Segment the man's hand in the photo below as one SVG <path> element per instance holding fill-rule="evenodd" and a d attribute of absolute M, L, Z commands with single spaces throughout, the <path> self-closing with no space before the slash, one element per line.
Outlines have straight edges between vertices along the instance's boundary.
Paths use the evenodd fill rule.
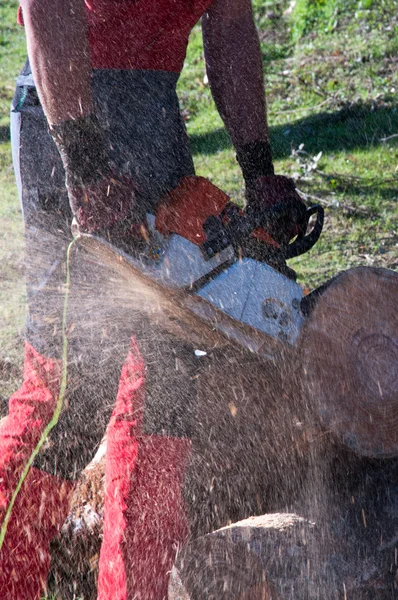
<path fill-rule="evenodd" d="M 67 186 L 71 207 L 80 232 L 93 233 L 102 230 L 108 230 L 125 218 L 129 217 L 134 203 L 134 186 L 129 177 L 125 175 L 117 178 L 116 176 L 102 177 L 97 181 L 90 184 L 78 187 L 73 187 Z"/>
<path fill-rule="evenodd" d="M 270 145 L 267 141 L 245 144 L 237 153 L 237 159 L 241 167 L 246 186 L 247 212 L 254 216 L 256 221 L 260 222 L 262 213 L 272 212 L 273 218 L 267 220 L 266 231 L 281 246 L 286 244 L 299 233 L 305 233 L 306 223 L 306 207 L 296 190 L 293 180 L 283 176 L 274 175 L 274 170 Z M 256 233 L 257 237 L 267 239 L 260 231 Z"/>
<path fill-rule="evenodd" d="M 247 205 L 246 212 L 253 214 L 260 223 L 262 214 L 271 213 L 271 219 L 267 219 L 266 232 L 275 241 L 281 245 L 285 245 L 300 233 L 304 235 L 307 223 L 306 214 L 306 206 L 297 192 L 293 180 L 284 176 L 272 175 L 268 176 L 260 176 L 246 188 Z M 254 234 L 256 238 L 262 239 L 261 226 Z"/>
<path fill-rule="evenodd" d="M 50 131 L 62 157 L 66 175 L 66 186 L 68 191 L 71 208 L 80 230 L 90 233 L 110 228 L 130 214 L 134 203 L 134 185 L 131 179 L 126 175 L 120 175 L 113 169 L 108 157 L 105 135 L 95 115 L 91 115 L 86 117 L 63 122 L 52 127 Z"/>

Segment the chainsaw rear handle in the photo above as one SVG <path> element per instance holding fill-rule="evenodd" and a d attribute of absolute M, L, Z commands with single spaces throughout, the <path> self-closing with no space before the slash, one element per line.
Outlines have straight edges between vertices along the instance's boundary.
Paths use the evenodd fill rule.
<path fill-rule="evenodd" d="M 304 205 L 298 205 L 295 197 L 276 204 L 260 212 L 248 209 L 245 214 L 235 205 L 229 204 L 220 216 L 209 216 L 203 226 L 207 240 L 200 246 L 207 260 L 231 244 L 237 248 L 256 229 L 260 227 L 273 237 L 273 232 L 283 227 L 290 227 L 293 222 L 299 227 L 299 234 L 293 243 L 281 247 L 279 251 L 284 259 L 296 257 L 308 251 L 316 242 L 319 238 L 323 228 L 324 214 L 323 208 L 318 205 L 306 209 Z M 309 234 L 305 235 L 310 217 L 317 212 L 317 219 L 313 229 Z"/>
<path fill-rule="evenodd" d="M 322 232 L 324 221 L 324 210 L 322 206 L 318 205 L 310 206 L 306 211 L 306 225 L 308 226 L 310 217 L 315 214 L 317 215 L 314 226 L 308 235 L 305 235 L 305 230 L 301 232 L 293 242 L 281 248 L 281 252 L 286 260 L 297 257 L 309 251 L 315 244 L 318 240 Z"/>

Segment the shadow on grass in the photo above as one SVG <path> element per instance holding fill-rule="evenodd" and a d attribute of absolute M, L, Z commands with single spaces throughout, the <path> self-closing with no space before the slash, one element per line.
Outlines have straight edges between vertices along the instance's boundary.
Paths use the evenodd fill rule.
<path fill-rule="evenodd" d="M 9 126 L 5 125 L 4 126 L 0 126 L 0 143 L 6 142 L 10 140 L 10 131 Z"/>
<path fill-rule="evenodd" d="M 371 147 L 381 144 L 381 139 L 398 132 L 398 106 L 374 110 L 370 107 L 358 106 L 332 113 L 322 113 L 307 117 L 294 122 L 276 126 L 270 128 L 271 141 L 274 158 L 281 159 L 290 156 L 292 148 L 296 148 L 303 143 L 307 152 L 311 154 L 316 154 L 321 151 L 329 154 L 343 150 L 352 150 Z M 209 155 L 231 147 L 230 139 L 224 128 L 206 134 L 191 136 L 191 147 L 194 155 L 200 154 Z"/>

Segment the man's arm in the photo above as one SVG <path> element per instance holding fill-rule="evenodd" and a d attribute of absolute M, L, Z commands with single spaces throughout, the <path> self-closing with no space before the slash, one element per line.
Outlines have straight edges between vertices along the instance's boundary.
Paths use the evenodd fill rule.
<path fill-rule="evenodd" d="M 286 243 L 303 229 L 302 225 L 305 206 L 296 191 L 294 182 L 286 177 L 274 175 L 274 170 L 267 123 L 261 53 L 259 41 L 253 18 L 251 0 L 214 0 L 202 22 L 207 72 L 212 93 L 221 116 L 231 137 L 246 185 L 247 212 L 253 214 L 260 223 L 264 211 L 275 205 L 285 205 L 285 210 L 269 232 L 278 243 Z"/>
<path fill-rule="evenodd" d="M 91 71 L 84 2 L 80 0 L 21 0 L 29 56 L 33 74 L 42 106 L 50 125 L 86 116 L 93 112 L 93 103 L 91 93 Z"/>
<path fill-rule="evenodd" d="M 106 136 L 95 113 L 91 89 L 91 68 L 84 0 L 21 0 L 29 56 L 35 81 L 42 106 L 50 126 L 50 131 L 61 155 L 65 171 L 66 183 L 71 209 L 81 230 L 91 232 L 108 229 L 123 219 L 131 210 L 134 200 L 133 185 L 130 178 L 115 171 L 109 160 Z"/>
<path fill-rule="evenodd" d="M 215 0 L 203 18 L 202 23 L 206 65 L 209 82 L 214 99 L 237 151 L 248 143 L 269 140 L 266 113 L 261 51 L 252 11 L 251 0 Z"/>

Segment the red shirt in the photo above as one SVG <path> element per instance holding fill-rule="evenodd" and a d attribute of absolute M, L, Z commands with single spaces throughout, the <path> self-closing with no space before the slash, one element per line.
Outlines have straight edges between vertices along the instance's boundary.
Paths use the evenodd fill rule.
<path fill-rule="evenodd" d="M 190 31 L 214 0 L 85 0 L 92 67 L 107 69 L 131 69 L 160 70 L 180 72 L 183 66 Z M 20 9 L 19 20 L 22 24 L 22 14 Z"/>

